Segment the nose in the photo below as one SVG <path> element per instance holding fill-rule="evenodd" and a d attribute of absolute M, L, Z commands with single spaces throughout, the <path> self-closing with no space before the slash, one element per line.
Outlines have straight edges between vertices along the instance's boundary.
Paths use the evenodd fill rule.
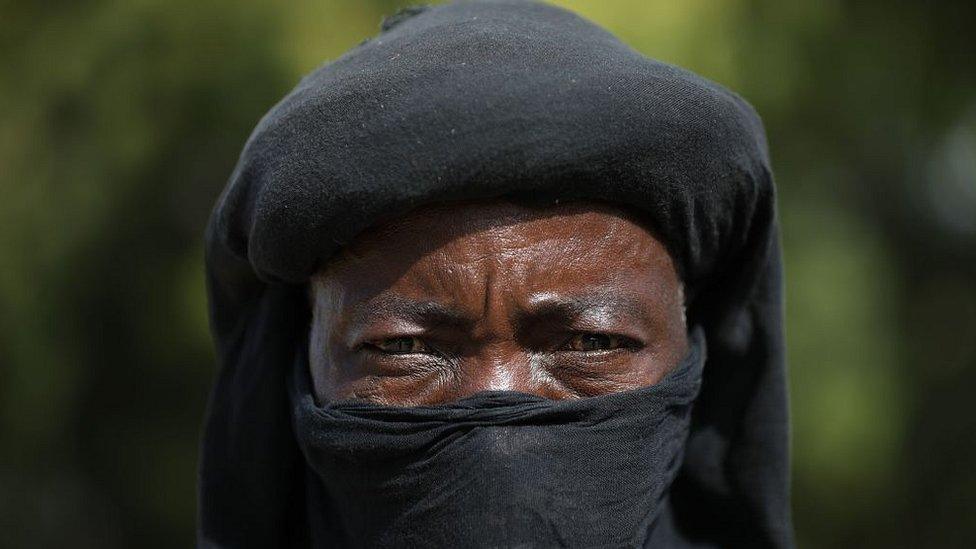
<path fill-rule="evenodd" d="M 462 365 L 464 383 L 461 384 L 459 397 L 469 396 L 484 391 L 512 391 L 535 394 L 537 388 L 532 375 L 531 360 L 527 354 L 518 352 L 497 352 L 474 358 Z"/>

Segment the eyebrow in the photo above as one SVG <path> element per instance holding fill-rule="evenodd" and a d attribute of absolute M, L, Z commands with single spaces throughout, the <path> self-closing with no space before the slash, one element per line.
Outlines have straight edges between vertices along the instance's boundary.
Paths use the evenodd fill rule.
<path fill-rule="evenodd" d="M 443 326 L 461 328 L 467 327 L 474 323 L 474 319 L 451 307 L 435 301 L 427 300 L 415 300 L 396 294 L 385 294 L 359 303 L 353 307 L 351 325 L 356 326 L 361 326 L 374 321 L 379 318 L 393 316 L 427 326 Z"/>
<path fill-rule="evenodd" d="M 652 319 L 648 313 L 646 305 L 636 297 L 608 290 L 596 290 L 588 293 L 564 296 L 552 293 L 544 293 L 532 298 L 526 311 L 519 312 L 517 319 L 519 323 L 530 322 L 540 319 L 563 322 L 581 318 L 597 310 L 612 311 L 615 316 L 620 313 L 645 322 L 651 323 Z"/>
<path fill-rule="evenodd" d="M 532 297 L 526 309 L 516 313 L 516 324 L 526 326 L 542 321 L 558 324 L 566 324 L 598 311 L 611 311 L 615 317 L 621 314 L 653 325 L 653 320 L 642 302 L 636 297 L 609 290 L 596 290 L 584 294 L 564 295 L 553 293 L 542 293 Z M 351 326 L 360 327 L 382 318 L 392 316 L 411 321 L 423 326 L 453 328 L 463 330 L 471 327 L 477 320 L 441 302 L 429 300 L 416 300 L 396 294 L 385 294 L 356 304 L 352 309 Z"/>

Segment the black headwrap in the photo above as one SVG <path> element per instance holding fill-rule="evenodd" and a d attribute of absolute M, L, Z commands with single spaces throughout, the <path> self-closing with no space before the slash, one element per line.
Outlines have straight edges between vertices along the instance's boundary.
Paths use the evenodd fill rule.
<path fill-rule="evenodd" d="M 690 72 L 646 58 L 601 29 L 564 10 L 533 2 L 481 0 L 416 10 L 386 26 L 384 32 L 309 75 L 258 123 L 213 214 L 207 236 L 207 267 L 211 320 L 221 367 L 209 409 L 202 451 L 199 542 L 206 547 L 408 546 L 621 546 L 792 547 L 788 490 L 788 427 L 782 323 L 782 278 L 772 179 L 763 129 L 755 112 L 740 97 Z M 545 201 L 588 199 L 626 205 L 650 224 L 673 254 L 686 286 L 691 353 L 662 383 L 635 391 L 559 403 L 508 391 L 484 393 L 442 406 L 397 409 L 362 403 L 315 403 L 309 388 L 306 348 L 309 318 L 305 283 L 336 251 L 366 228 L 430 202 L 515 196 Z"/>

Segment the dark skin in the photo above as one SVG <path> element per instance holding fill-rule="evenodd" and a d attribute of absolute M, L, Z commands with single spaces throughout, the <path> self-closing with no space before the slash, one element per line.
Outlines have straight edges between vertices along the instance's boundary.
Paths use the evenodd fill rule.
<path fill-rule="evenodd" d="M 581 398 L 652 386 L 673 369 L 688 351 L 682 287 L 672 260 L 662 243 L 624 211 L 594 203 L 570 203 L 539 208 L 499 201 L 428 206 L 361 235 L 310 282 L 313 311 L 308 360 L 318 402 L 359 399 L 387 405 L 410 406 L 445 403 L 486 390 L 511 390 L 553 399 Z"/>

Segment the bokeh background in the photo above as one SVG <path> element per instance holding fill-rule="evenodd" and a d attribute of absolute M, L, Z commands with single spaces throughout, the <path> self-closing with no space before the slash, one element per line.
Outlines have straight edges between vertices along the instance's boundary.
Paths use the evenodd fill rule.
<path fill-rule="evenodd" d="M 408 3 L 382 0 L 208 1 L 164 0 L 0 1 L 0 547 L 179 547 L 193 544 L 197 443 L 214 365 L 206 318 L 201 239 L 206 218 L 249 132 L 263 113 L 310 70 L 378 32 L 379 21 Z M 737 90 L 755 105 L 767 125 L 779 189 L 787 274 L 787 316 L 792 389 L 795 521 L 802 547 L 976 547 L 976 32 L 976 3 L 817 0 L 556 1 L 599 23 L 651 57 L 682 65 Z"/>

